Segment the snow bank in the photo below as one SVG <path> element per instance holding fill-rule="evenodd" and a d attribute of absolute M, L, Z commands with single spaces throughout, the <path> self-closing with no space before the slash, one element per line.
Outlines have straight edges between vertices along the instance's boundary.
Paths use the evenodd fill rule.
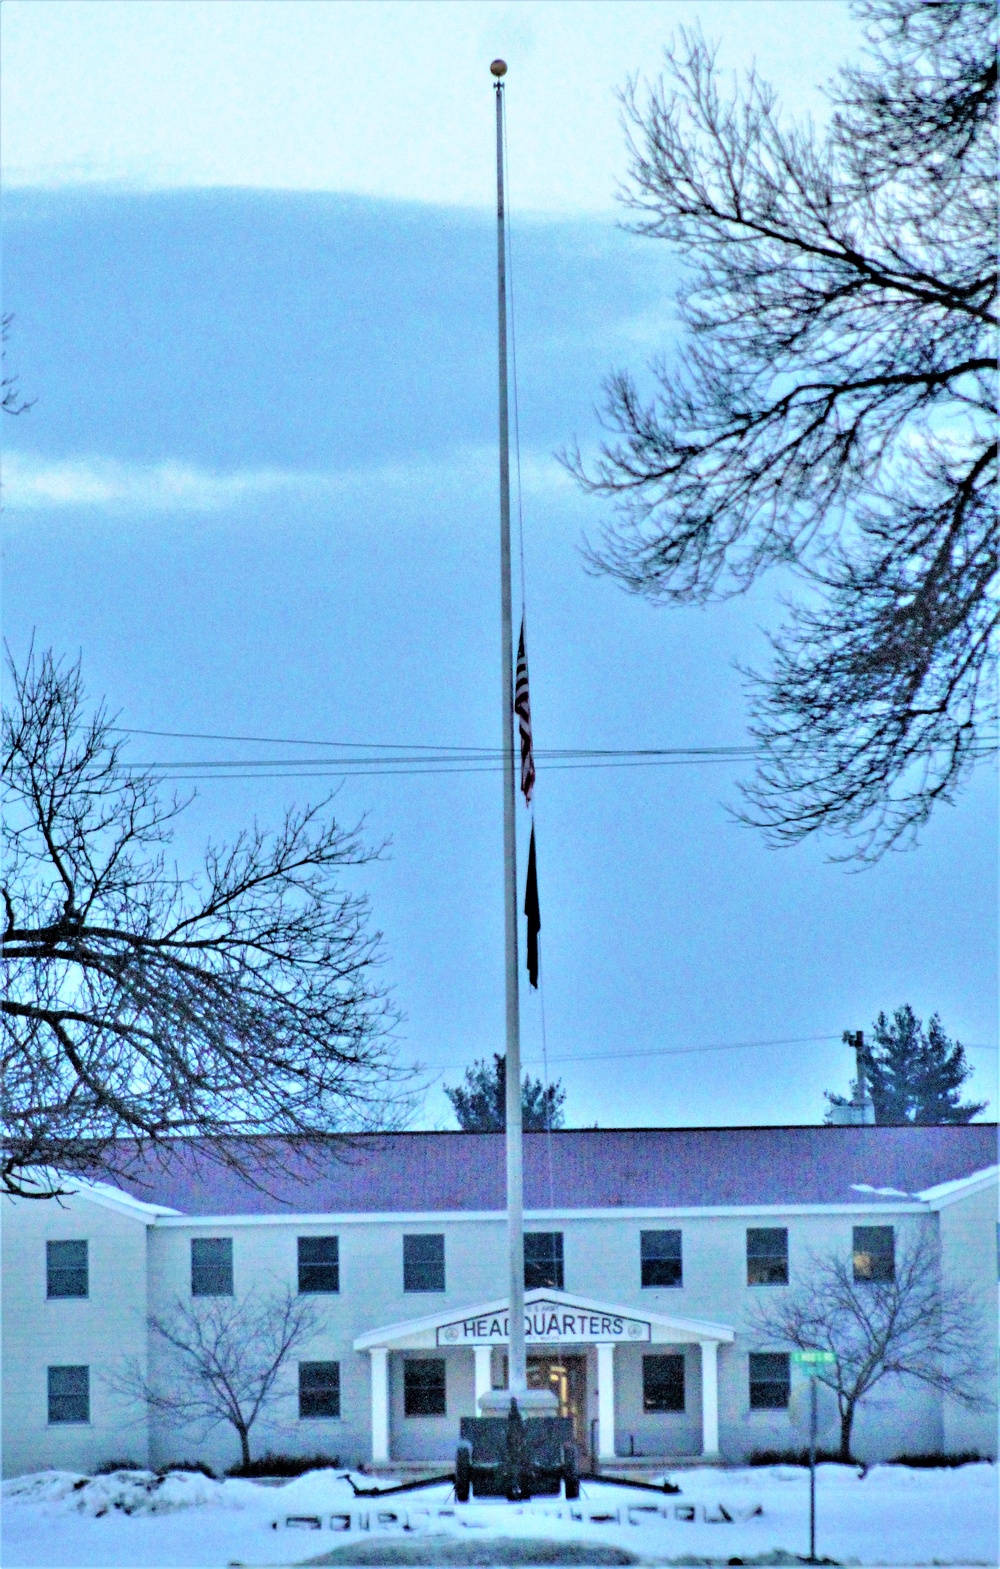
<path fill-rule="evenodd" d="M 38 1504 L 53 1502 L 58 1502 L 88 1482 L 89 1478 L 78 1473 L 62 1471 L 50 1471 L 25 1475 L 3 1483 L 2 1495 L 5 1502 L 16 1500 Z"/>
<path fill-rule="evenodd" d="M 646 1563 L 793 1562 L 808 1551 L 808 1473 L 804 1468 L 777 1466 L 757 1469 L 694 1468 L 672 1474 L 683 1491 L 664 1495 L 622 1486 L 584 1483 L 578 1505 L 556 1498 L 515 1505 L 486 1500 L 457 1507 L 448 1484 L 379 1498 L 356 1498 L 347 1473 L 319 1470 L 274 1487 L 236 1478 L 218 1483 L 193 1473 L 176 1473 L 161 1480 L 149 1472 L 129 1471 L 92 1479 L 70 1472 L 48 1472 L 10 1482 L 4 1488 L 4 1569 L 224 1569 L 235 1562 L 254 1565 L 299 1563 L 367 1542 L 378 1556 L 378 1543 L 435 1540 L 531 1539 L 569 1544 L 601 1543 L 630 1552 Z M 857 1468 L 824 1464 L 817 1475 L 818 1553 L 840 1563 L 998 1565 L 997 1468 L 988 1464 L 970 1464 L 954 1470 L 913 1470 L 900 1466 L 876 1466 L 861 1476 Z"/>
<path fill-rule="evenodd" d="M 216 1481 L 196 1472 L 170 1472 L 162 1476 L 152 1471 L 124 1469 L 92 1478 L 69 1472 L 46 1472 L 15 1479 L 3 1485 L 4 1502 L 32 1503 L 47 1506 L 47 1512 L 64 1511 L 99 1518 L 116 1511 L 128 1515 L 155 1515 L 201 1506 L 243 1507 L 246 1501 L 231 1484 Z"/>
<path fill-rule="evenodd" d="M 270 1496 L 276 1507 L 288 1514 L 307 1512 L 325 1508 L 337 1508 L 354 1502 L 355 1494 L 350 1475 L 330 1468 L 308 1472 L 271 1491 Z M 368 1488 L 373 1485 L 371 1478 L 357 1473 L 352 1477 L 358 1487 Z M 369 1504 L 378 1500 L 359 1499 L 358 1503 Z"/>

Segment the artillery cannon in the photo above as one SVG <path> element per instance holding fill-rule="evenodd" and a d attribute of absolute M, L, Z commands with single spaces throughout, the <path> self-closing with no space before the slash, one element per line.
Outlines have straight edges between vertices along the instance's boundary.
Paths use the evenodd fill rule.
<path fill-rule="evenodd" d="M 522 1417 L 516 1399 L 511 1397 L 508 1415 L 460 1419 L 461 1437 L 456 1456 L 455 1498 L 466 1503 L 472 1493 L 478 1497 L 504 1497 L 512 1501 L 559 1494 L 564 1484 L 566 1499 L 578 1499 L 580 1483 L 577 1447 L 573 1438 L 573 1423 L 571 1417 L 547 1416 Z"/>

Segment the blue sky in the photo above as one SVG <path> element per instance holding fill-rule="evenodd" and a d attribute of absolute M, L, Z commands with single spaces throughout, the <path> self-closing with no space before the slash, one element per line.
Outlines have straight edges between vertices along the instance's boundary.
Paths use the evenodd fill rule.
<path fill-rule="evenodd" d="M 472 89 L 460 71 L 520 41 L 526 57 L 523 118 L 546 143 L 546 68 L 565 58 L 563 10 L 590 19 L 581 65 L 594 104 L 632 69 L 655 70 L 657 41 L 676 20 L 719 21 L 732 64 L 765 47 L 791 84 L 787 22 L 797 5 L 583 7 L 24 5 L 6 5 L 5 101 L 25 104 L 4 198 L 4 303 L 16 315 L 10 356 L 36 406 L 4 427 L 4 627 L 16 651 L 30 638 L 82 656 L 89 684 L 137 727 L 374 742 L 495 745 L 499 727 L 493 225 L 471 151 L 488 149 L 492 101 L 484 68 Z M 938 814 L 917 850 L 855 875 L 827 863 L 821 843 L 775 853 L 726 813 L 736 778 L 730 767 L 543 773 L 537 797 L 547 1046 L 574 1124 L 819 1121 L 823 1088 L 846 1089 L 850 1063 L 838 1034 L 905 1000 L 969 1042 L 988 1044 L 995 1035 L 995 781 L 984 770 L 955 809 Z M 724 745 L 745 740 L 745 699 L 732 663 L 761 657 L 778 585 L 709 611 L 657 612 L 584 572 L 578 545 L 602 518 L 555 464 L 552 450 L 575 434 L 590 445 L 601 375 L 671 346 L 673 257 L 616 229 L 606 175 L 624 165 L 613 119 L 567 130 L 575 95 L 561 85 L 553 129 L 586 165 L 579 179 L 550 183 L 538 145 L 518 164 L 511 99 L 515 269 L 533 715 L 540 746 Z M 403 1051 L 455 1083 L 463 1064 L 502 1047 L 500 781 L 489 775 L 346 781 L 336 811 L 393 842 L 386 861 L 364 873 L 403 1023 Z M 286 135 L 286 169 L 257 183 L 247 113 L 214 130 L 205 51 L 239 41 L 245 77 L 220 89 L 238 97 L 275 57 L 271 94 L 296 128 L 293 55 L 308 80 L 323 47 L 378 60 L 380 156 L 340 105 L 356 178 L 308 165 L 299 135 Z M 257 815 L 266 822 L 316 786 L 260 780 L 206 783 L 183 832 L 183 853 Z M 130 122 L 114 110 L 101 139 L 82 71 L 50 83 L 52 11 L 68 19 L 82 61 L 101 52 L 106 87 L 157 75 Z M 445 40 L 454 58 L 426 64 L 425 117 L 484 121 L 454 146 L 454 184 L 448 191 L 438 134 L 401 140 L 392 156 L 399 76 Z M 843 6 L 811 4 L 807 61 L 817 81 L 855 38 Z M 136 757 L 212 756 L 212 745 L 148 739 L 134 742 Z M 975 1050 L 973 1091 L 995 1102 L 996 1054 Z M 539 1000 L 524 999 L 524 1056 L 540 1058 Z M 437 1088 L 426 1099 L 422 1125 L 449 1125 L 449 1106 Z M 176 135 L 157 107 L 171 83 L 185 115 Z M 829 1039 L 722 1051 L 702 1047 L 802 1037 Z M 798 82 L 796 108 L 822 110 Z"/>

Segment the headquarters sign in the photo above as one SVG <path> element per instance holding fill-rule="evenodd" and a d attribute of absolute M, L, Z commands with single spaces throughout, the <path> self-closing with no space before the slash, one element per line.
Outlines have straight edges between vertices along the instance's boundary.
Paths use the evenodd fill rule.
<path fill-rule="evenodd" d="M 604 1313 L 587 1308 L 542 1300 L 529 1305 L 525 1312 L 525 1335 L 528 1342 L 552 1344 L 571 1342 L 607 1343 L 648 1341 L 652 1338 L 650 1322 L 615 1314 Z M 462 1319 L 437 1328 L 437 1346 L 477 1346 L 508 1343 L 509 1339 L 509 1316 L 505 1311 Z"/>

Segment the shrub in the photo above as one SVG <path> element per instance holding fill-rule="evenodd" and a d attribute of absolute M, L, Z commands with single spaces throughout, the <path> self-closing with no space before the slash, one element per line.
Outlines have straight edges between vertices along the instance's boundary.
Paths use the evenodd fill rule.
<path fill-rule="evenodd" d="M 228 1469 L 227 1476 L 249 1479 L 275 1477 L 296 1477 L 312 1470 L 339 1467 L 340 1457 L 319 1454 L 311 1456 L 298 1456 L 268 1453 L 247 1465 L 239 1464 Z"/>
<path fill-rule="evenodd" d="M 896 1456 L 887 1463 L 917 1468 L 952 1468 L 971 1463 L 981 1462 L 989 1458 L 972 1451 L 951 1455 L 932 1453 L 922 1453 Z M 808 1449 L 797 1450 L 761 1450 L 751 1452 L 747 1462 L 751 1466 L 791 1465 L 808 1466 Z M 816 1462 L 839 1462 L 840 1458 L 838 1452 L 817 1449 Z M 871 1463 L 856 1462 L 864 1474 L 869 1469 Z"/>
<path fill-rule="evenodd" d="M 183 1460 L 156 1467 L 157 1475 L 164 1476 L 172 1472 L 188 1472 L 201 1474 L 210 1479 L 216 1479 L 216 1474 L 211 1467 L 202 1461 Z"/>
<path fill-rule="evenodd" d="M 147 1471 L 149 1468 L 132 1459 L 113 1458 L 103 1462 L 93 1470 L 92 1476 L 102 1476 L 111 1474 L 118 1471 Z"/>
<path fill-rule="evenodd" d="M 891 1463 L 914 1468 L 952 1468 L 971 1463 L 978 1463 L 988 1458 L 974 1451 L 955 1454 L 913 1454 L 896 1456 Z"/>
<path fill-rule="evenodd" d="M 809 1460 L 808 1448 L 799 1450 L 753 1450 L 747 1460 L 747 1465 L 762 1467 L 776 1465 L 808 1466 Z M 838 1451 L 816 1449 L 816 1463 L 840 1463 L 840 1456 Z"/>

